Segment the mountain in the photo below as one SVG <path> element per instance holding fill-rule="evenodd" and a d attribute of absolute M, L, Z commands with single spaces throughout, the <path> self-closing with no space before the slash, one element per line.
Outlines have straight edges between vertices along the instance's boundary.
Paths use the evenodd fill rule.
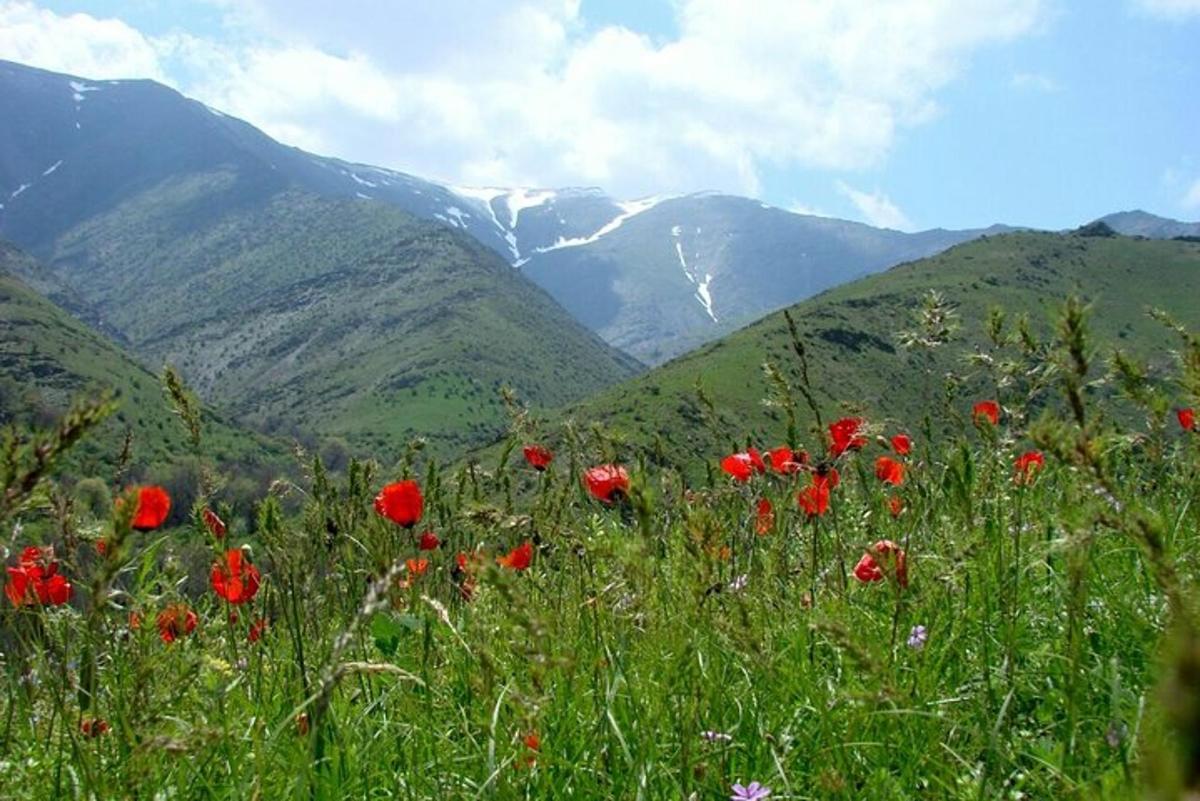
<path fill-rule="evenodd" d="M 163 237 L 204 225 L 233 210 L 257 208 L 281 191 L 296 189 L 324 197 L 368 199 L 390 204 L 418 217 L 464 231 L 517 267 L 605 340 L 644 361 L 656 363 L 724 334 L 770 311 L 846 280 L 977 237 L 982 231 L 899 233 L 844 221 L 798 215 L 743 198 L 711 194 L 619 201 L 596 188 L 528 189 L 447 186 L 391 170 L 321 157 L 279 144 L 251 126 L 151 81 L 92 81 L 0 61 L 0 105 L 8 112 L 0 122 L 0 232 L 58 268 L 55 249 L 59 239 L 101 214 L 182 177 L 221 172 L 230 178 L 222 187 L 191 185 L 197 200 Z M 104 322 L 76 298 L 69 307 L 94 324 Z"/>
<path fill-rule="evenodd" d="M 512 384 L 526 400 L 540 406 L 570 402 L 633 373 L 640 365 L 590 334 L 492 249 L 452 225 L 413 216 L 437 217 L 460 197 L 426 181 L 314 156 L 280 145 L 246 124 L 146 80 L 93 82 L 0 63 L 0 105 L 13 112 L 0 119 L 0 186 L 12 186 L 0 215 L 0 231 L 24 245 L 147 365 L 175 362 L 204 397 L 230 411 L 241 422 L 284 433 L 317 432 L 391 455 L 411 436 L 428 436 L 436 450 L 449 453 L 494 433 L 504 420 L 497 387 Z"/>
<path fill-rule="evenodd" d="M 195 205 L 211 203 L 237 184 L 236 174 L 216 172 L 171 180 L 95 217 L 58 240 L 53 262 L 150 363 L 174 362 L 203 396 L 221 403 L 238 421 L 272 432 L 294 434 L 308 431 L 341 438 L 378 454 L 394 454 L 410 437 L 427 436 L 438 453 L 451 453 L 495 434 L 505 421 L 499 386 L 510 385 L 524 398 L 541 407 L 574 401 L 632 374 L 639 366 L 573 321 L 565 311 L 489 249 L 462 233 L 417 219 L 386 204 L 356 200 L 331 200 L 295 190 L 284 191 L 256 206 L 240 208 L 203 226 L 177 230 L 177 221 L 196 217 Z"/>
<path fill-rule="evenodd" d="M 1144 313 L 1150 306 L 1165 309 L 1193 330 L 1200 329 L 1200 307 L 1192 290 L 1200 279 L 1200 243 L 1023 232 L 988 237 L 833 289 L 789 308 L 806 348 L 814 394 L 827 419 L 842 412 L 862 412 L 876 422 L 890 421 L 915 433 L 925 413 L 944 419 L 941 402 L 946 373 L 975 374 L 964 355 L 988 350 L 983 330 L 990 306 L 1004 307 L 1012 320 L 1023 312 L 1038 335 L 1050 335 L 1056 310 L 1070 293 L 1079 294 L 1093 305 L 1089 324 L 1103 355 L 1116 345 L 1149 359 L 1158 368 L 1168 367 L 1178 346 L 1175 334 Z M 710 460 L 733 444 L 731 439 L 751 431 L 758 444 L 779 444 L 786 436 L 783 411 L 763 405 L 770 392 L 761 366 L 768 360 L 779 366 L 793 387 L 801 380 L 782 311 L 691 353 L 563 411 L 559 417 L 601 423 L 638 448 L 656 448 L 680 464 L 698 456 Z M 896 333 L 909 328 L 925 294 L 933 288 L 955 307 L 963 325 L 956 341 L 925 356 L 901 349 Z M 710 428 L 696 389 L 698 381 L 718 412 L 715 428 Z M 955 408 L 968 409 L 973 392 L 995 393 L 975 380 Z M 797 394 L 800 430 L 807 433 L 813 421 Z"/>
<path fill-rule="evenodd" d="M 603 339 L 648 363 L 657 364 L 740 327 L 765 314 L 839 284 L 908 260 L 928 255 L 983 234 L 1005 230 L 999 227 L 985 231 L 931 231 L 909 234 L 836 219 L 797 214 L 740 197 L 705 193 L 682 197 L 647 200 L 622 206 L 621 212 L 592 235 L 538 247 L 521 260 L 521 269 Z"/>
<path fill-rule="evenodd" d="M 1179 237 L 1200 237 L 1200 222 L 1189 223 L 1157 216 L 1141 210 L 1134 210 L 1110 214 L 1100 218 L 1096 222 L 1103 222 L 1118 233 L 1129 236 L 1139 236 L 1156 239 L 1167 239 Z"/>
<path fill-rule="evenodd" d="M 93 465 L 114 464 L 127 430 L 132 434 L 134 463 L 142 466 L 178 457 L 187 451 L 182 427 L 167 406 L 158 378 L 127 355 L 117 344 L 91 329 L 41 295 L 27 282 L 55 285 L 43 267 L 12 244 L 0 240 L 0 422 L 51 426 L 75 399 L 105 388 L 112 392 L 119 403 L 118 412 L 103 425 L 100 436 L 85 440 L 78 448 L 83 458 Z M 211 455 L 223 462 L 251 462 L 281 456 L 282 449 L 260 437 L 234 428 L 206 410 L 206 426 Z"/>

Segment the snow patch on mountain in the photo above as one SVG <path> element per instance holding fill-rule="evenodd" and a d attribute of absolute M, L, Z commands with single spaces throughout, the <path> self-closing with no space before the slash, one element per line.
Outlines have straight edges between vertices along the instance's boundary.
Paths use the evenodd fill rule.
<path fill-rule="evenodd" d="M 652 196 L 638 200 L 617 202 L 616 205 L 621 209 L 621 213 L 592 234 L 584 237 L 565 238 L 561 237 L 552 245 L 535 248 L 535 252 L 543 253 L 570 247 L 574 247 L 594 243 L 604 236 L 620 228 L 627 220 L 652 208 L 661 202 L 670 198 L 670 196 Z"/>
<path fill-rule="evenodd" d="M 508 192 L 505 196 L 505 201 L 510 213 L 508 228 L 512 229 L 516 227 L 520 213 L 523 209 L 536 207 L 554 199 L 558 193 L 552 190 L 532 190 L 521 188 Z"/>
<path fill-rule="evenodd" d="M 100 91 L 100 87 L 90 86 L 81 82 L 73 80 L 69 82 L 69 86 L 73 93 L 72 97 L 76 104 L 82 103 L 86 99 L 84 95 L 88 92 Z"/>
<path fill-rule="evenodd" d="M 711 274 L 705 272 L 703 281 L 698 280 L 698 272 L 694 273 L 688 264 L 684 254 L 682 242 L 680 238 L 682 234 L 682 225 L 674 225 L 671 230 L 678 259 L 685 276 L 690 283 L 696 286 L 695 298 L 699 302 L 713 322 L 720 322 L 713 310 L 713 301 L 710 287 L 712 280 Z"/>

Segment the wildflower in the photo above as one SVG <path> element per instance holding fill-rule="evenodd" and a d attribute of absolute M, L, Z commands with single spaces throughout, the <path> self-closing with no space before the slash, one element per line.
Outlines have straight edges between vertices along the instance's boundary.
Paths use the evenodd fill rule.
<path fill-rule="evenodd" d="M 80 731 L 86 737 L 94 738 L 106 733 L 110 730 L 109 724 L 103 718 L 93 718 L 89 717 L 81 720 L 80 725 Z"/>
<path fill-rule="evenodd" d="M 384 486 L 374 500 L 374 508 L 378 514 L 403 527 L 410 528 L 421 519 L 423 512 L 423 497 L 419 486 L 415 480 L 402 480 Z"/>
<path fill-rule="evenodd" d="M 811 485 L 800 492 L 797 497 L 798 504 L 806 512 L 810 518 L 824 515 L 828 512 L 829 506 L 831 489 L 837 486 L 840 481 L 840 477 L 836 469 L 830 469 L 825 473 L 814 473 Z"/>
<path fill-rule="evenodd" d="M 748 584 L 749 579 L 748 574 L 741 574 L 732 580 L 728 585 L 729 592 L 741 592 Z"/>
<path fill-rule="evenodd" d="M 255 643 L 261 639 L 269 624 L 267 618 L 258 618 L 250 627 L 247 637 L 248 642 Z"/>
<path fill-rule="evenodd" d="M 761 474 L 766 472 L 766 464 L 758 450 L 752 447 L 746 451 L 733 454 L 724 458 L 721 463 L 721 468 L 738 482 L 746 483 L 755 473 Z"/>
<path fill-rule="evenodd" d="M 521 544 L 505 555 L 497 557 L 497 562 L 503 567 L 519 571 L 527 569 L 531 562 L 533 551 L 531 540 L 525 540 Z"/>
<path fill-rule="evenodd" d="M 191 634 L 195 629 L 198 623 L 198 615 L 184 604 L 177 603 L 168 606 L 161 611 L 157 617 L 156 622 L 160 638 L 164 643 L 171 644 L 180 638 Z"/>
<path fill-rule="evenodd" d="M 902 484 L 904 480 L 904 473 L 905 469 L 904 464 L 888 456 L 879 456 L 875 463 L 875 472 L 876 476 L 880 481 L 894 486 L 898 486 Z"/>
<path fill-rule="evenodd" d="M 898 495 L 892 495 L 888 500 L 888 507 L 892 517 L 897 519 L 904 509 L 904 502 L 902 497 Z"/>
<path fill-rule="evenodd" d="M 536 731 L 531 731 L 522 738 L 522 742 L 527 751 L 526 755 L 522 763 L 524 767 L 531 768 L 536 764 L 537 756 L 540 751 L 540 738 Z"/>
<path fill-rule="evenodd" d="M 786 474 L 792 474 L 801 471 L 809 456 L 803 451 L 795 451 L 786 445 L 768 451 L 768 456 L 771 468 L 777 473 Z"/>
<path fill-rule="evenodd" d="M 1044 468 L 1045 460 L 1041 451 L 1033 450 L 1023 454 L 1014 461 L 1014 482 L 1019 485 L 1031 485 L 1037 473 Z"/>
<path fill-rule="evenodd" d="M 1194 409 L 1190 408 L 1181 408 L 1177 410 L 1177 418 L 1180 426 L 1184 431 L 1194 432 L 1199 430 L 1196 423 L 1196 414 Z"/>
<path fill-rule="evenodd" d="M 37 603 L 37 604 L 55 606 L 68 603 L 72 592 L 72 586 L 58 571 L 58 562 L 54 559 L 52 547 L 42 548 L 30 546 L 22 551 L 17 567 L 5 567 L 9 578 L 4 589 L 5 594 L 14 606 Z"/>
<path fill-rule="evenodd" d="M 865 425 L 865 420 L 857 417 L 848 417 L 836 421 L 828 426 L 832 442 L 832 454 L 835 458 L 848 450 L 859 450 L 867 444 L 867 440 L 863 433 L 863 429 Z"/>
<path fill-rule="evenodd" d="M 995 400 L 986 400 L 975 403 L 972 410 L 972 417 L 977 426 L 985 419 L 993 426 L 998 425 L 1000 417 L 1000 406 Z"/>
<path fill-rule="evenodd" d="M 612 464 L 607 464 L 589 468 L 583 475 L 583 481 L 589 493 L 598 500 L 606 504 L 610 504 L 628 493 L 630 484 L 629 475 L 623 466 Z"/>
<path fill-rule="evenodd" d="M 533 444 L 524 446 L 523 451 L 524 458 L 529 465 L 539 472 L 545 471 L 553 459 L 553 455 L 551 451 L 540 445 Z"/>
<path fill-rule="evenodd" d="M 166 520 L 169 513 L 171 502 L 168 494 L 161 486 L 142 486 L 137 489 L 136 509 L 132 521 L 132 528 L 138 531 L 149 531 L 160 527 Z"/>
<path fill-rule="evenodd" d="M 890 441 L 893 451 L 897 454 L 903 456 L 911 454 L 912 445 L 910 437 L 903 433 L 898 433 L 892 437 Z"/>
<path fill-rule="evenodd" d="M 308 735 L 310 728 L 310 721 L 309 716 L 306 712 L 302 712 L 295 717 L 295 722 L 298 735 L 302 737 Z"/>
<path fill-rule="evenodd" d="M 413 586 L 418 578 L 427 572 L 429 565 L 429 560 L 424 558 L 410 558 L 405 561 L 406 571 L 406 576 L 398 582 L 401 589 L 406 589 Z"/>
<path fill-rule="evenodd" d="M 707 730 L 700 733 L 701 738 L 711 743 L 722 742 L 729 742 L 733 740 L 732 736 L 726 733 L 720 732 L 713 730 Z"/>
<path fill-rule="evenodd" d="M 746 786 L 736 783 L 732 785 L 732 789 L 733 795 L 730 796 L 731 801 L 761 801 L 771 795 L 771 789 L 762 785 L 758 782 L 752 782 Z"/>
<path fill-rule="evenodd" d="M 880 540 L 867 550 L 854 569 L 854 575 L 860 582 L 867 583 L 882 581 L 885 577 L 884 573 L 877 560 L 889 559 L 894 560 L 895 574 L 899 584 L 903 589 L 908 584 L 905 552 L 900 547 L 890 540 Z"/>
<path fill-rule="evenodd" d="M 245 553 L 240 549 L 230 549 L 225 552 L 223 560 L 213 564 L 210 577 L 212 588 L 216 594 L 232 604 L 242 604 L 254 598 L 259 588 L 260 574 L 257 568 L 245 559 Z"/>
<path fill-rule="evenodd" d="M 227 533 L 227 527 L 223 520 L 211 509 L 207 507 L 202 511 L 202 519 L 205 526 L 210 533 L 214 538 L 219 540 L 224 539 Z"/>
<path fill-rule="evenodd" d="M 439 538 L 431 531 L 426 531 L 421 535 L 418 546 L 419 550 L 426 551 L 436 550 L 440 546 L 441 542 Z"/>
<path fill-rule="evenodd" d="M 473 566 L 474 556 L 460 551 L 455 555 L 455 564 L 452 570 L 452 579 L 457 584 L 460 595 L 466 601 L 472 600 L 475 587 L 475 582 Z"/>
<path fill-rule="evenodd" d="M 922 625 L 917 625 L 912 628 L 909 636 L 907 640 L 908 647 L 915 650 L 922 650 L 926 643 L 928 635 L 926 627 Z"/>
<path fill-rule="evenodd" d="M 749 481 L 753 473 L 751 461 L 748 454 L 744 453 L 737 453 L 726 457 L 722 460 L 720 465 L 722 470 L 732 477 L 736 482 L 743 483 Z"/>
<path fill-rule="evenodd" d="M 766 498 L 761 498 L 757 504 L 755 529 L 757 534 L 762 535 L 768 534 L 774 526 L 775 518 L 772 502 Z"/>

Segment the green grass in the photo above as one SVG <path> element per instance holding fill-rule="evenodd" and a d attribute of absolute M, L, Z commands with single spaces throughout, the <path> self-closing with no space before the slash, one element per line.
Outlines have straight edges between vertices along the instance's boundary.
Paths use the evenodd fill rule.
<path fill-rule="evenodd" d="M 30 513 L 12 549 L 71 530 L 56 552 L 77 589 L 73 605 L 43 610 L 0 607 L 0 787 L 11 798 L 726 798 L 733 782 L 762 781 L 781 799 L 1179 798 L 1200 742 L 1195 583 L 1200 529 L 1200 435 L 1181 432 L 1167 413 L 1173 403 L 1200 401 L 1200 341 L 1175 338 L 1184 369 L 1162 351 L 1163 380 L 1125 380 L 1126 397 L 1089 388 L 1106 368 L 1073 357 L 1079 317 L 1072 313 L 1059 340 L 1030 353 L 1008 338 L 995 349 L 1025 372 L 1055 368 L 1021 403 L 1009 391 L 1005 416 L 995 431 L 949 421 L 938 445 L 918 433 L 905 484 L 889 493 L 873 476 L 876 442 L 838 462 L 843 478 L 828 516 L 807 521 L 792 500 L 808 477 L 761 476 L 746 486 L 648 462 L 608 435 L 567 439 L 550 471 L 541 475 L 508 460 L 448 473 L 423 460 L 412 465 L 426 492 L 426 519 L 410 533 L 374 515 L 370 498 L 392 475 L 358 464 L 336 478 L 314 468 L 293 514 L 281 511 L 278 493 L 262 501 L 254 527 L 238 525 L 219 546 L 197 525 L 166 534 L 128 532 L 128 520 Z M 264 575 L 263 587 L 234 623 L 205 580 L 214 549 L 247 544 Z M 584 496 L 577 477 L 582 466 L 615 458 L 628 463 L 634 484 L 627 500 L 606 508 Z M 906 548 L 909 583 L 860 584 L 850 573 L 867 546 L 886 537 Z M 169 646 L 159 640 L 152 620 L 173 602 L 189 602 L 201 617 L 197 632 Z M 456 551 L 481 553 L 472 600 L 462 599 L 452 571 Z M 1031 487 L 1013 483 L 1013 458 L 1037 445 L 1048 463 Z M 529 571 L 502 571 L 493 559 L 527 538 L 538 545 Z M 1081 399 L 1080 416 L 1026 415 L 1058 394 Z M 761 496 L 776 503 L 775 529 L 756 536 L 751 509 Z M 429 527 L 445 541 L 437 553 L 418 554 L 414 535 Z M 112 730 L 94 739 L 80 736 L 81 718 L 102 717 Z M 247 626 L 261 616 L 273 622 L 262 642 L 247 643 Z M 422 555 L 432 562 L 424 576 L 407 577 L 404 560 Z M 124 544 L 99 561 L 88 541 L 101 537 Z M 894 491 L 908 507 L 897 520 L 883 506 Z M 923 650 L 905 644 L 915 625 L 929 629 Z M 889 435 L 896 427 L 873 416 L 871 432 Z M 513 445 L 524 443 L 527 420 L 516 419 Z M 788 434 L 776 424 L 761 436 L 773 444 Z M 996 366 L 979 377 L 998 381 L 1010 368 Z M 712 466 L 726 451 L 714 447 L 700 461 Z M 541 738 L 536 755 L 522 741 L 531 731 Z M 963 314 L 971 332 L 983 321 Z M 130 630 L 132 610 L 145 622 Z"/>

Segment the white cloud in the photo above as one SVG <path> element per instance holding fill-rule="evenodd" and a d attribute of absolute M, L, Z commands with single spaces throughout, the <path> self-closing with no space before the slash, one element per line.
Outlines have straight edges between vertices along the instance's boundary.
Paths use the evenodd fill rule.
<path fill-rule="evenodd" d="M 438 3 L 378 3 L 371 0 L 342 0 L 335 15 L 322 0 L 212 0 L 225 10 L 227 36 L 220 42 L 180 33 L 155 39 L 143 36 L 123 22 L 36 10 L 28 2 L 0 2 L 0 13 L 36 18 L 38 47 L 21 44 L 0 21 L 0 56 L 82 74 L 169 77 L 180 90 L 255 124 L 284 141 L 330 154 L 391 166 L 459 183 L 544 185 L 599 184 L 624 197 L 709 188 L 757 195 L 763 169 L 782 167 L 855 170 L 882 163 L 900 134 L 937 114 L 937 92 L 956 77 L 976 50 L 1028 34 L 1043 16 L 1043 0 L 897 0 L 893 2 L 762 0 L 752 6 L 726 0 L 675 0 L 678 35 L 656 40 L 621 27 L 586 28 L 577 0 L 444 0 Z M 101 29 L 117 54 L 101 71 Z"/>
<path fill-rule="evenodd" d="M 1200 0 L 1134 0 L 1135 8 L 1143 13 L 1162 18 L 1174 20 L 1181 20 L 1188 17 L 1200 15 Z"/>
<path fill-rule="evenodd" d="M 835 183 L 836 190 L 850 200 L 858 210 L 864 220 L 873 226 L 911 232 L 914 228 L 913 224 L 901 209 L 881 191 L 877 189 L 873 192 L 860 191 L 840 180 Z"/>
<path fill-rule="evenodd" d="M 1184 195 L 1181 201 L 1181 206 L 1186 210 L 1190 212 L 1200 211 L 1200 178 L 1197 178 L 1191 185 Z"/>
<path fill-rule="evenodd" d="M 0 2 L 0 58 L 28 64 L 55 71 L 66 72 L 99 79 L 141 77 L 165 80 L 156 49 L 150 40 L 132 27 L 117 19 L 100 20 L 85 14 L 61 15 L 36 7 L 32 2 Z"/>

